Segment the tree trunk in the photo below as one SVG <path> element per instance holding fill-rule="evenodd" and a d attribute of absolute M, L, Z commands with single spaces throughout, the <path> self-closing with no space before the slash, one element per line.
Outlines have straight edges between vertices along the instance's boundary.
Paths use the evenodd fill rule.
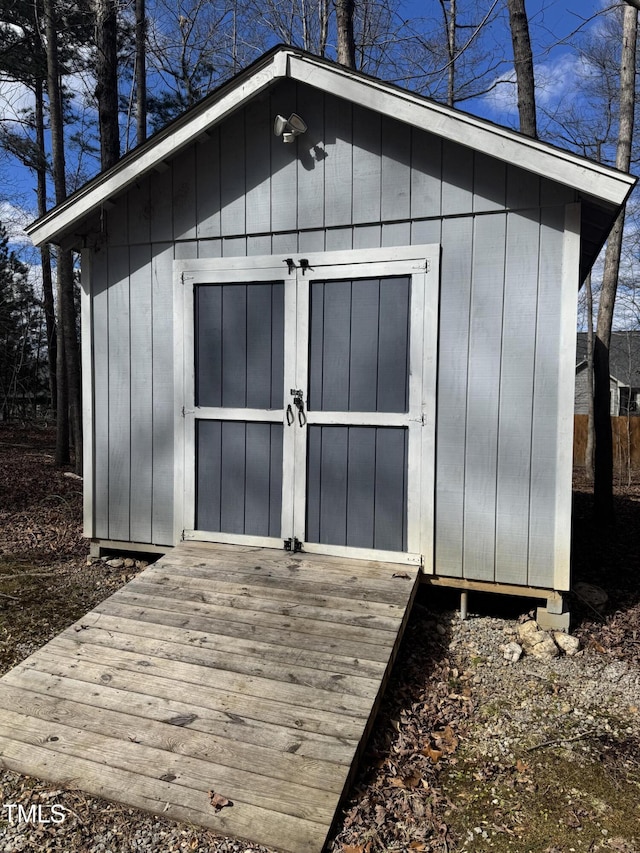
<path fill-rule="evenodd" d="M 75 473 L 82 475 L 83 451 L 82 420 L 81 385 L 81 371 L 77 330 L 77 320 L 74 295 L 74 276 L 72 252 L 60 248 L 58 252 L 57 265 L 58 275 L 62 283 L 62 296 L 59 312 L 64 343 L 64 356 L 68 391 L 70 428 L 75 452 Z"/>
<path fill-rule="evenodd" d="M 592 482 L 594 478 L 594 462 L 595 440 L 594 413 L 594 358 L 593 349 L 594 345 L 593 322 L 593 299 L 591 273 L 589 273 L 585 282 L 587 305 L 587 316 L 588 320 L 587 331 L 587 379 L 588 401 L 587 436 L 585 454 L 585 470 L 587 478 Z"/>
<path fill-rule="evenodd" d="M 525 0 L 507 0 L 514 57 L 514 64 L 518 96 L 518 107 L 521 132 L 536 139 L 537 137 L 535 98 L 535 89 L 533 59 L 529 34 L 528 21 L 525 6 Z"/>
<path fill-rule="evenodd" d="M 118 161 L 120 154 L 118 110 L 117 49 L 117 7 L 114 0 L 94 0 L 94 8 L 96 19 L 96 82 L 95 93 L 98 105 L 99 128 L 102 170 L 107 169 Z"/>
<path fill-rule="evenodd" d="M 448 62 L 449 64 L 448 71 L 447 100 L 448 106 L 454 106 L 455 98 L 455 69 L 456 47 L 456 0 L 450 0 L 449 5 L 449 19 L 447 23 Z"/>
<path fill-rule="evenodd" d="M 354 18 L 355 0 L 334 0 L 336 12 L 337 36 L 337 63 L 354 70 L 356 66 L 355 55 Z"/>
<path fill-rule="evenodd" d="M 57 378 L 56 374 L 57 366 L 57 337 L 51 267 L 51 258 L 49 245 L 45 245 L 40 249 L 43 284 L 43 299 L 47 339 L 49 384 L 51 407 L 55 412 L 57 408 Z M 44 118 L 44 100 L 43 81 L 39 79 L 35 81 L 35 101 L 36 143 L 38 151 L 37 180 L 37 198 L 38 216 L 43 216 L 47 209 L 46 197 L 47 187 L 47 175 Z"/>
<path fill-rule="evenodd" d="M 57 390 L 56 413 L 56 448 L 55 457 L 56 465 L 62 466 L 68 465 L 70 461 L 69 447 L 70 443 L 69 428 L 69 403 L 66 362 L 65 357 L 64 336 L 62 332 L 62 318 L 59 314 L 57 358 L 57 380 L 56 384 Z M 62 279 L 58 274 L 57 291 L 59 306 L 62 299 Z"/>
<path fill-rule="evenodd" d="M 147 108 L 146 85 L 146 25 L 145 0 L 135 0 L 136 26 L 135 30 L 136 58 L 135 75 L 136 81 L 136 140 L 138 145 L 145 141 L 147 136 Z"/>
<path fill-rule="evenodd" d="M 618 280 L 625 215 L 624 209 L 619 213 L 607 243 L 601 292 L 599 304 L 594 351 L 594 416 L 596 440 L 595 455 L 594 506 L 596 517 L 603 524 L 610 523 L 614 519 L 613 496 L 613 449 L 610 414 L 609 355 L 613 317 Z M 630 167 L 634 119 L 637 28 L 637 9 L 627 5 L 624 10 L 622 56 L 621 61 L 619 123 L 616 163 L 616 167 L 622 171 L 628 172 Z"/>
<path fill-rule="evenodd" d="M 320 0 L 318 10 L 320 26 L 319 49 L 319 55 L 323 57 L 325 56 L 326 46 L 328 37 L 329 17 L 329 9 L 328 0 Z"/>
<path fill-rule="evenodd" d="M 76 456 L 76 472 L 80 474 L 82 470 L 82 447 L 81 390 L 79 350 L 76 334 L 76 323 L 74 293 L 73 264 L 71 252 L 59 250 L 57 260 L 58 292 L 58 360 L 60 364 L 57 374 L 58 390 L 57 423 L 62 430 L 66 422 L 67 408 L 63 401 L 65 386 L 68 390 L 68 406 Z M 64 145 L 62 98 L 58 54 L 56 21 L 53 0 L 43 0 L 47 49 L 47 84 L 49 103 L 53 173 L 56 203 L 61 204 L 66 198 L 65 158 Z M 56 460 L 59 464 L 64 464 L 62 447 L 63 437 L 58 437 Z M 64 376 L 66 381 L 61 388 L 61 380 Z"/>

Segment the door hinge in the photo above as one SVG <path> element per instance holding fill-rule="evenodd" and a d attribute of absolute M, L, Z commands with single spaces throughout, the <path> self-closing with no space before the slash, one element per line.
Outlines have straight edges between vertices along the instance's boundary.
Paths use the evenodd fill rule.
<path fill-rule="evenodd" d="M 290 551 L 294 553 L 302 551 L 302 542 L 296 537 L 291 537 L 284 540 L 284 550 Z"/>

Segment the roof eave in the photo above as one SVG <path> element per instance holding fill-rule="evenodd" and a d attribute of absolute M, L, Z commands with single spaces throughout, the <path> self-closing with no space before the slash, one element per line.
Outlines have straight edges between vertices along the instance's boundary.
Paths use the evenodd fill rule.
<path fill-rule="evenodd" d="M 634 177 L 462 112 L 362 74 L 348 70 L 294 48 L 280 47 L 267 54 L 169 126 L 31 225 L 26 230 L 36 245 L 57 241 L 73 233 L 75 225 L 111 198 L 120 193 L 145 173 L 162 166 L 165 161 L 278 79 L 286 77 L 357 103 L 372 110 L 505 161 L 569 186 L 617 210 L 623 206 L 636 181 Z"/>
<path fill-rule="evenodd" d="M 176 121 L 123 158 L 110 169 L 100 174 L 46 214 L 25 229 L 36 246 L 55 241 L 61 235 L 68 234 L 76 224 L 110 198 L 120 193 L 144 174 L 161 166 L 169 158 L 238 108 L 243 103 L 269 86 L 273 81 L 287 76 L 288 53 L 281 50 L 266 55 L 258 62 L 218 90 L 214 100 L 206 99 L 199 110 L 194 106 L 184 121 Z"/>
<path fill-rule="evenodd" d="M 292 54 L 290 61 L 290 76 L 301 82 L 351 100 L 361 105 L 434 134 L 485 153 L 496 158 L 534 172 L 593 196 L 618 208 L 622 205 L 636 182 L 636 177 L 500 126 L 431 100 L 426 111 L 424 97 L 363 75 L 341 69 L 314 57 Z"/>

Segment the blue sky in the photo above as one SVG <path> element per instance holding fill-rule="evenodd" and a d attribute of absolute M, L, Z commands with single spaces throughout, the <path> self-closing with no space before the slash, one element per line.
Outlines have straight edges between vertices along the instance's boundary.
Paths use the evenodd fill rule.
<path fill-rule="evenodd" d="M 535 61 L 535 69 L 538 105 L 543 106 L 571 94 L 573 81 L 580 72 L 580 64 L 573 44 L 580 35 L 597 32 L 601 19 L 598 13 L 612 5 L 601 0 L 525 0 Z M 493 94 L 464 104 L 464 108 L 476 114 L 497 122 L 517 127 L 517 110 L 514 86 L 505 85 L 496 89 Z M 505 44 L 506 51 L 510 51 L 510 35 L 508 31 L 502 34 Z M 514 76 L 511 68 L 505 70 L 505 75 Z"/>
<path fill-rule="evenodd" d="M 581 70 L 579 61 L 571 44 L 577 31 L 595 31 L 599 20 L 595 15 L 608 5 L 604 0 L 526 0 L 535 59 L 539 106 L 552 109 L 572 95 L 572 83 Z M 493 27 L 492 40 L 496 54 L 505 59 L 497 75 L 505 80 L 488 95 L 460 104 L 463 109 L 497 122 L 516 127 L 518 122 L 511 58 L 511 46 L 506 15 L 503 11 L 502 26 Z M 0 218 L 7 223 L 28 221 L 36 209 L 33 177 L 5 157 L 0 163 Z M 441 14 L 438 0 L 409 0 L 405 9 L 405 15 L 439 18 Z M 12 106 L 17 108 L 25 103 L 25 94 L 19 87 L 4 86 L 0 91 L 5 96 L 4 115 Z M 92 85 L 91 81 L 75 80 L 70 82 L 79 100 Z M 477 0 L 481 12 L 487 11 L 493 6 L 493 0 Z M 20 230 L 18 226 L 13 230 L 16 240 L 20 241 Z M 498 0 L 497 8 L 504 7 L 504 0 Z M 465 0 L 459 0 L 459 9 L 463 8 Z"/>

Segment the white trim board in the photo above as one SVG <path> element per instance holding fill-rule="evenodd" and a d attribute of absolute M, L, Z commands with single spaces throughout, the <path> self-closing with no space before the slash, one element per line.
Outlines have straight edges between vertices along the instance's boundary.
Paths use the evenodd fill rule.
<path fill-rule="evenodd" d="M 577 308 L 575 271 L 580 250 L 580 204 L 566 206 L 562 272 L 563 277 L 561 310 L 560 351 L 562 356 L 558 368 L 558 410 L 557 433 L 558 439 L 556 465 L 558 479 L 555 499 L 554 564 L 554 588 L 558 590 L 569 590 L 571 575 L 571 535 L 573 448 L 575 369 Z"/>
<path fill-rule="evenodd" d="M 166 161 L 201 136 L 275 81 L 286 78 L 326 91 L 372 110 L 509 163 L 514 163 L 534 173 L 562 183 L 616 208 L 620 207 L 635 184 L 634 177 L 430 100 L 423 97 L 295 49 L 284 47 L 270 52 L 244 72 L 223 86 L 166 128 L 26 229 L 36 245 L 58 241 L 84 219 L 149 171 L 166 168 Z"/>
<path fill-rule="evenodd" d="M 92 254 L 84 250 L 81 260 L 81 313 L 82 403 L 83 439 L 83 537 L 93 538 L 95 534 L 94 491 L 95 484 L 94 409 L 93 388 L 95 379 L 93 358 L 92 285 Z"/>
<path fill-rule="evenodd" d="M 281 545 L 283 540 L 195 530 L 195 419 L 283 422 L 282 537 L 296 536 L 308 552 L 358 556 L 395 562 L 423 563 L 433 572 L 433 534 L 435 490 L 435 401 L 437 324 L 439 292 L 439 244 L 423 245 L 307 254 L 308 267 L 301 265 L 296 253 L 294 271 L 277 256 L 179 260 L 174 262 L 175 408 L 176 413 L 175 528 L 176 542 L 181 538 L 267 546 Z M 410 480 L 407 493 L 407 552 L 387 552 L 307 542 L 305 533 L 307 430 L 290 429 L 285 409 L 272 410 L 202 407 L 195 406 L 193 360 L 194 340 L 193 287 L 199 285 L 215 286 L 244 279 L 248 273 L 252 282 L 278 280 L 285 282 L 284 400 L 288 402 L 287 387 L 301 388 L 304 398 L 308 395 L 308 343 L 309 293 L 303 279 L 334 279 L 357 277 L 411 276 L 412 282 L 410 347 L 410 408 L 404 413 L 305 411 L 305 425 L 325 424 L 408 427 Z"/>

